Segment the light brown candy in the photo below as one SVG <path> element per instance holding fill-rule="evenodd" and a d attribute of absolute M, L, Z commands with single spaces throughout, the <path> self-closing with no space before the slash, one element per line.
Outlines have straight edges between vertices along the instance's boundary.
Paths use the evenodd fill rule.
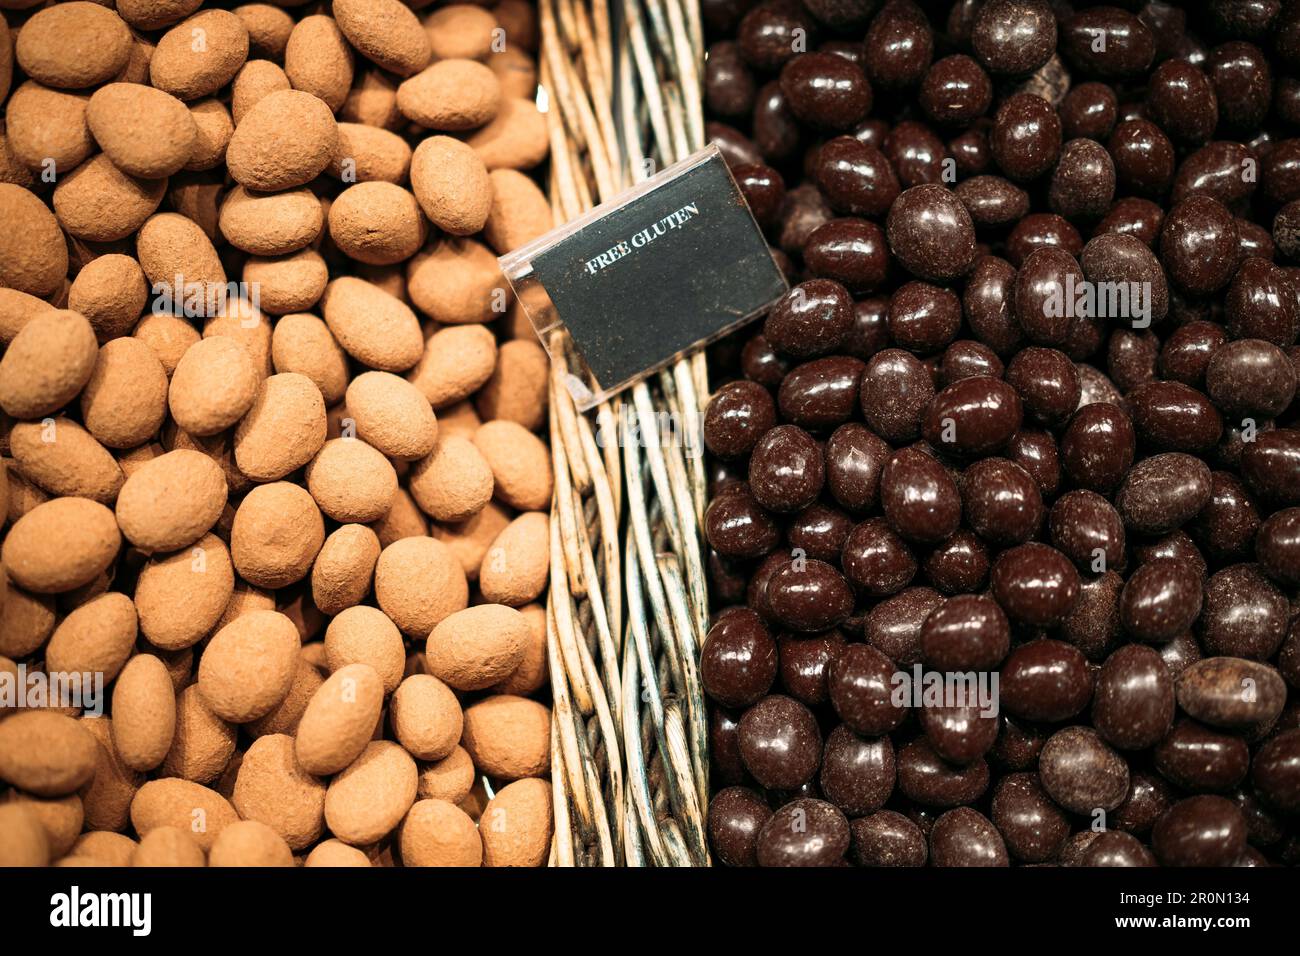
<path fill-rule="evenodd" d="M 178 693 L 175 707 L 176 713 L 175 730 L 171 746 L 162 763 L 160 775 L 180 778 L 202 784 L 209 784 L 220 776 L 236 751 L 237 727 L 219 718 L 204 701 L 197 684 L 190 684 Z"/>
<path fill-rule="evenodd" d="M 283 702 L 266 715 L 246 725 L 250 734 L 255 738 L 271 733 L 280 733 L 295 736 L 310 700 L 325 679 L 319 670 L 304 659 L 305 647 L 314 645 L 304 645 L 304 652 L 300 652 L 293 681 Z"/>
<path fill-rule="evenodd" d="M 500 0 L 490 8 L 495 18 L 505 32 L 507 40 L 507 50 L 514 49 L 533 52 L 538 50 L 539 34 L 538 14 L 536 6 L 526 0 Z"/>
<path fill-rule="evenodd" d="M 166 372 L 151 347 L 136 339 L 124 337 L 105 343 L 100 349 L 94 370 L 81 395 L 80 403 L 83 420 L 88 430 L 101 442 L 111 448 L 124 449 L 134 448 L 156 435 L 166 413 L 168 384 Z"/>
<path fill-rule="evenodd" d="M 528 623 L 521 613 L 512 608 L 497 604 L 482 604 L 454 613 L 442 621 L 433 629 L 426 646 L 426 667 L 431 674 L 459 690 L 482 690 L 502 681 L 514 671 L 522 659 L 524 648 L 529 639 Z"/>
<path fill-rule="evenodd" d="M 432 538 L 411 537 L 395 541 L 385 547 L 376 565 L 375 580 L 375 594 L 380 607 L 405 634 L 426 637 L 438 622 L 468 605 L 468 585 L 459 562 L 446 545 Z"/>
<path fill-rule="evenodd" d="M 88 498 L 106 505 L 114 503 L 126 477 L 110 452 L 93 436 L 71 419 L 61 416 L 39 422 L 21 422 L 14 425 L 10 435 L 10 449 L 17 473 L 52 496 L 70 496 Z"/>
<path fill-rule="evenodd" d="M 273 481 L 284 477 L 307 463 L 319 451 L 325 440 L 325 407 L 321 394 L 311 379 L 294 371 L 270 376 L 262 382 L 248 412 L 240 421 L 235 432 L 235 458 L 241 472 L 257 481 Z"/>
<path fill-rule="evenodd" d="M 15 289 L 0 287 L 0 342 L 7 346 L 17 334 L 33 317 L 57 310 L 44 300 Z"/>
<path fill-rule="evenodd" d="M 26 808 L 44 830 L 52 857 L 60 857 L 68 853 L 76 843 L 84 822 L 84 809 L 79 795 L 71 794 L 61 797 L 38 797 L 13 789 L 6 796 L 1 806 L 17 805 Z"/>
<path fill-rule="evenodd" d="M 0 405 L 9 416 L 21 419 L 41 418 L 69 403 L 83 388 L 93 372 L 98 355 L 98 345 L 89 322 L 76 312 L 56 311 L 36 316 L 16 335 L 0 360 Z"/>
<path fill-rule="evenodd" d="M 406 380 L 391 373 L 371 371 L 363 373 L 352 380 L 346 391 L 346 402 L 349 414 L 355 422 L 356 436 L 373 446 L 387 456 L 405 461 L 413 461 L 424 457 L 432 451 L 437 441 L 437 423 L 429 403 L 417 387 Z"/>
<path fill-rule="evenodd" d="M 123 867 L 128 866 L 136 848 L 136 841 L 121 833 L 101 832 L 87 832 L 78 838 L 67 857 L 58 861 L 53 865 L 79 867 L 86 866 Z"/>
<path fill-rule="evenodd" d="M 505 98 L 493 120 L 469 136 L 466 141 L 480 156 L 489 170 L 524 170 L 534 168 L 545 159 L 549 151 L 549 140 L 545 119 L 533 101 L 531 92 L 524 94 L 527 98 L 517 96 Z M 552 226 L 548 221 L 547 230 Z"/>
<path fill-rule="evenodd" d="M 161 179 L 180 171 L 190 160 L 198 135 L 198 128 L 189 110 L 179 99 L 163 91 L 138 83 L 117 82 L 103 86 L 92 95 L 87 106 L 86 120 L 92 134 L 110 160 L 126 174 L 145 179 Z"/>
<path fill-rule="evenodd" d="M 244 265 L 243 279 L 251 287 L 260 288 L 260 306 L 266 312 L 276 315 L 301 312 L 314 306 L 322 295 L 329 279 L 327 266 L 320 254 L 313 249 L 308 248 L 284 255 L 267 257 L 253 256 Z"/>
<path fill-rule="evenodd" d="M 406 260 L 420 248 L 426 235 L 426 224 L 414 195 L 400 186 L 385 182 L 362 182 L 345 189 L 331 204 L 329 215 L 330 236 L 339 250 L 351 259 L 374 265 L 388 265 Z"/>
<path fill-rule="evenodd" d="M 328 171 L 333 176 L 347 182 L 361 183 L 379 181 L 401 185 L 408 175 L 412 153 L 411 147 L 399 136 L 383 128 L 354 122 L 339 122 L 338 127 L 338 145 L 335 156 Z"/>
<path fill-rule="evenodd" d="M 531 431 L 539 430 L 546 420 L 547 410 L 550 361 L 534 335 L 527 338 L 512 340 L 501 345 L 498 351 L 497 362 L 492 375 L 474 399 L 482 419 L 503 419 L 517 423 Z"/>
<path fill-rule="evenodd" d="M 353 276 L 344 276 L 330 281 L 321 303 L 326 324 L 344 350 L 363 364 L 382 371 L 399 372 L 409 369 L 418 361 L 423 349 L 423 339 L 416 316 L 404 303 L 372 283 Z"/>
<path fill-rule="evenodd" d="M 107 717 L 83 719 L 80 724 L 96 742 L 96 765 L 92 782 L 81 790 L 84 811 L 85 825 L 89 830 L 121 830 L 129 823 L 129 812 L 132 800 L 144 780 L 144 776 L 125 765 L 112 742 L 112 720 Z"/>
<path fill-rule="evenodd" d="M 269 60 L 259 59 L 250 59 L 241 68 L 231 84 L 231 113 L 236 126 L 256 103 L 271 93 L 292 89 L 287 76 L 279 65 Z"/>
<path fill-rule="evenodd" d="M 272 374 L 271 351 L 271 324 L 247 298 L 227 296 L 222 304 L 221 308 L 204 322 L 202 333 L 204 338 L 220 335 L 232 338 L 244 345 L 251 357 L 258 376 L 263 379 Z"/>
<path fill-rule="evenodd" d="M 113 741 L 118 753 L 128 767 L 143 772 L 152 770 L 161 764 L 171 747 L 176 723 L 175 693 L 167 669 L 159 659 L 149 654 L 137 654 L 127 663 L 115 683 L 112 700 L 113 710 Z"/>
<path fill-rule="evenodd" d="M 237 248 L 254 255 L 267 256 L 285 255 L 305 248 L 319 237 L 324 224 L 324 215 L 321 203 L 308 188 L 295 188 L 269 193 L 251 191 L 240 184 L 229 192 L 220 206 L 219 227 L 224 237 Z"/>
<path fill-rule="evenodd" d="M 344 524 L 327 537 L 313 564 L 311 579 L 313 600 L 322 613 L 333 615 L 361 602 L 370 591 L 374 568 L 381 550 L 378 538 L 373 530 L 361 524 Z"/>
<path fill-rule="evenodd" d="M 331 782 L 326 795 L 325 816 L 330 831 L 341 840 L 355 846 L 365 846 L 375 843 L 396 828 L 414 802 L 417 783 L 417 770 L 413 759 L 397 744 L 387 741 L 370 742 L 361 755 Z"/>
<path fill-rule="evenodd" d="M 0 803 L 0 867 L 43 867 L 49 865 L 51 853 L 48 837 L 36 813 L 24 802 Z"/>
<path fill-rule="evenodd" d="M 335 0 L 331 8 L 339 28 L 354 48 L 382 68 L 400 76 L 408 76 L 424 68 L 430 60 L 431 52 L 429 38 L 410 8 L 397 0 Z"/>
<path fill-rule="evenodd" d="M 214 98 L 206 98 L 187 104 L 196 128 L 196 140 L 184 169 L 191 171 L 202 171 L 214 169 L 224 160 L 225 152 L 234 130 L 232 117 L 224 105 Z"/>
<path fill-rule="evenodd" d="M 347 356 L 325 323 L 313 314 L 286 314 L 276 323 L 272 339 L 272 358 L 275 370 L 280 373 L 295 372 L 304 375 L 315 384 L 327 405 L 334 406 L 343 396 L 348 383 Z"/>
<path fill-rule="evenodd" d="M 290 35 L 284 55 L 285 70 L 294 88 L 317 96 L 333 111 L 338 110 L 345 100 L 352 85 L 353 71 L 353 52 L 333 18 L 321 15 L 310 15 L 299 21 Z"/>
<path fill-rule="evenodd" d="M 487 58 L 493 48 L 494 32 L 498 25 L 495 17 L 488 11 L 479 6 L 463 3 L 454 3 L 438 8 L 425 18 L 424 26 L 428 33 L 434 56 L 440 60 L 461 58 L 478 60 Z"/>
<path fill-rule="evenodd" d="M 391 131 L 401 130 L 407 122 L 398 109 L 396 101 L 397 80 L 386 72 L 368 65 L 362 69 L 353 86 L 347 91 L 345 100 L 337 112 L 341 123 L 359 124 L 377 129 Z"/>
<path fill-rule="evenodd" d="M 420 799 L 441 799 L 457 805 L 468 796 L 475 782 L 475 768 L 467 752 L 457 744 L 448 755 L 440 760 L 420 766 L 417 794 Z"/>
<path fill-rule="evenodd" d="M 232 80 L 248 56 L 248 33 L 240 18 L 226 10 L 208 9 L 200 12 L 178 24 L 160 38 L 150 64 L 150 78 L 152 85 L 184 101 L 189 101 L 214 94 Z"/>
<path fill-rule="evenodd" d="M 232 177 L 247 188 L 259 190 L 283 190 L 308 183 L 327 168 L 336 151 L 338 143 L 337 127 L 329 105 L 312 93 L 296 89 L 270 93 L 255 104 L 238 124 L 226 150 L 227 167 Z"/>
<path fill-rule="evenodd" d="M 390 693 L 396 689 L 401 680 L 406 661 L 401 636 L 393 622 L 383 611 L 367 605 L 356 605 L 341 612 L 331 621 L 326 630 L 324 646 L 327 667 L 333 673 L 353 663 L 365 663 L 372 667 L 382 682 L 384 693 Z"/>
<path fill-rule="evenodd" d="M 160 213 L 150 217 L 141 228 L 136 238 L 136 248 L 138 260 L 156 295 L 165 292 L 169 310 L 190 300 L 206 304 L 226 290 L 226 276 L 219 257 L 210 239 L 195 222 L 177 213 Z"/>
<path fill-rule="evenodd" d="M 151 644 L 165 650 L 179 650 L 194 645 L 218 624 L 234 593 L 234 571 L 226 546 L 218 536 L 208 533 L 188 547 L 169 554 L 154 555 L 140 571 L 135 590 L 135 603 L 139 613 L 140 629 Z"/>
<path fill-rule="evenodd" d="M 126 538 L 137 547 L 147 552 L 179 550 L 195 542 L 216 523 L 227 501 L 226 479 L 220 467 L 208 456 L 192 450 L 180 449 L 167 453 L 143 465 L 123 484 L 116 503 L 117 520 Z"/>
<path fill-rule="evenodd" d="M 251 54 L 273 60 L 282 60 L 294 23 L 293 18 L 284 9 L 265 3 L 250 3 L 235 7 L 232 11 L 242 20 L 249 32 Z"/>
<path fill-rule="evenodd" d="M 479 588 L 486 600 L 515 607 L 519 607 L 537 599 L 545 588 L 549 573 L 549 516 L 543 512 L 527 512 L 516 518 L 490 543 L 478 572 Z"/>
<path fill-rule="evenodd" d="M 148 297 L 148 287 L 138 262 L 129 256 L 118 254 L 108 254 L 100 257 L 85 265 L 73 280 L 68 293 L 69 310 L 82 314 L 90 323 L 98 339 L 102 342 L 129 334 L 140 318 Z"/>
<path fill-rule="evenodd" d="M 434 526 L 433 535 L 448 545 L 460 561 L 468 579 L 472 582 L 478 580 L 481 566 L 490 546 L 500 532 L 510 523 L 511 515 L 509 510 L 495 501 L 490 501 L 469 520 L 456 523 L 442 523 Z"/>
<path fill-rule="evenodd" d="M 484 699 L 465 709 L 463 734 L 461 745 L 467 750 L 482 773 L 507 780 L 540 775 L 549 771 L 550 709 L 532 700 L 512 695 L 495 695 Z"/>
<path fill-rule="evenodd" d="M 435 225 L 453 235 L 470 235 L 483 229 L 492 206 L 492 183 L 481 158 L 467 144 L 448 136 L 435 136 L 423 139 L 413 152 L 410 171 L 412 188 L 421 208 Z"/>
<path fill-rule="evenodd" d="M 231 802 L 244 820 L 256 820 L 270 827 L 294 850 L 303 850 L 318 840 L 324 827 L 325 785 L 300 766 L 295 756 L 295 738 L 281 734 L 272 734 L 257 738 L 245 753 L 238 771 Z"/>
<path fill-rule="evenodd" d="M 529 634 L 520 663 L 511 675 L 493 688 L 494 693 L 529 696 L 546 685 L 548 676 L 546 617 L 545 608 L 538 604 L 530 604 L 519 609 L 528 623 Z"/>
<path fill-rule="evenodd" d="M 227 826 L 215 840 L 210 850 L 208 862 L 210 867 L 291 867 L 295 865 L 291 850 L 283 838 L 267 825 L 255 820 L 241 820 Z"/>
<path fill-rule="evenodd" d="M 402 114 L 412 121 L 430 129 L 446 131 L 465 131 L 483 126 L 497 114 L 501 104 L 500 84 L 493 72 L 481 63 L 465 59 L 440 60 L 403 82 L 397 90 L 397 105 Z"/>
<path fill-rule="evenodd" d="M 303 867 L 370 867 L 371 863 L 365 853 L 336 839 L 330 839 L 317 844 L 303 861 Z"/>
<path fill-rule="evenodd" d="M 218 792 L 200 784 L 175 778 L 166 778 L 147 782 L 137 791 L 130 805 L 130 818 L 132 826 L 142 839 L 157 827 L 174 827 L 188 832 L 205 852 L 210 850 L 214 842 L 227 827 L 238 822 L 239 818 L 231 804 Z"/>
<path fill-rule="evenodd" d="M 196 341 L 182 356 L 173 372 L 167 397 L 168 407 L 176 424 L 190 434 L 201 437 L 218 433 L 237 423 L 251 407 L 259 387 L 259 380 L 248 351 L 243 345 L 228 337 L 216 335 Z"/>
<path fill-rule="evenodd" d="M 318 507 L 308 491 L 293 483 L 281 481 L 257 486 L 246 495 L 236 511 L 230 535 L 232 560 L 241 577 L 256 586 L 273 589 L 287 586 L 303 579 L 308 573 L 324 541 L 324 524 Z"/>
<path fill-rule="evenodd" d="M 126 67 L 131 53 L 131 34 L 123 20 L 112 10 L 95 3 L 76 0 L 42 9 L 24 24 L 15 44 L 15 58 L 28 76 L 46 85 L 60 88 L 77 89 L 94 86 L 110 80 Z"/>
<path fill-rule="evenodd" d="M 399 842 L 403 865 L 410 867 L 478 867 L 482 858 L 482 842 L 474 822 L 465 812 L 452 804 L 442 800 L 427 799 L 414 803 L 401 824 Z"/>
<path fill-rule="evenodd" d="M 383 682 L 369 663 L 353 662 L 338 669 L 318 688 L 308 703 L 298 726 L 294 751 L 297 761 L 308 773 L 325 776 L 337 773 L 357 759 L 371 739 L 380 716 L 384 694 Z"/>
<path fill-rule="evenodd" d="M 148 833 L 135 848 L 130 861 L 131 867 L 202 867 L 207 864 L 203 850 L 188 832 L 175 827 L 158 827 Z"/>
<path fill-rule="evenodd" d="M 532 179 L 513 169 L 498 169 L 489 173 L 493 188 L 492 206 L 483 232 L 495 250 L 502 254 L 512 251 L 543 235 L 552 228 L 553 218 L 548 200 Z"/>
<path fill-rule="evenodd" d="M 420 362 L 406 376 L 435 410 L 454 404 L 473 394 L 488 381 L 496 364 L 497 347 L 495 338 L 489 330 L 479 325 L 468 325 L 441 329 L 428 338 Z"/>
<path fill-rule="evenodd" d="M 118 13 L 126 22 L 137 29 L 149 31 L 162 29 L 173 25 L 191 14 L 201 6 L 201 0 L 117 0 L 115 6 Z"/>
<path fill-rule="evenodd" d="M 145 315 L 132 332 L 132 336 L 148 345 L 159 359 L 169 376 L 185 352 L 202 337 L 190 322 L 169 313 Z"/>
<path fill-rule="evenodd" d="M 408 265 L 408 290 L 412 301 L 420 310 L 439 323 L 450 325 L 488 322 L 504 314 L 509 304 L 508 286 L 492 251 L 475 239 L 442 237 L 415 256 Z"/>
<path fill-rule="evenodd" d="M 232 723 L 246 723 L 266 714 L 284 699 L 292 682 L 300 643 L 297 630 L 285 615 L 272 611 L 253 611 L 229 623 L 214 635 L 200 659 L 197 682 L 204 701 L 217 716 Z"/>
<path fill-rule="evenodd" d="M 73 237 L 91 242 L 112 242 L 130 237 L 155 211 L 165 195 L 167 183 L 165 179 L 144 180 L 131 176 L 119 170 L 105 154 L 100 154 L 79 166 L 57 182 L 52 199 L 55 213 L 61 228 Z"/>
<path fill-rule="evenodd" d="M 462 728 L 462 710 L 456 696 L 446 684 L 435 676 L 416 673 L 404 679 L 393 695 L 390 710 L 390 719 L 396 738 L 410 754 L 420 760 L 439 760 L 451 753 L 460 740 Z"/>
<path fill-rule="evenodd" d="M 91 780 L 95 772 L 97 757 L 96 741 L 75 719 L 47 710 L 28 710 L 0 720 L 0 779 L 20 789 L 42 797 L 56 797 L 72 793 Z"/>
<path fill-rule="evenodd" d="M 101 673 L 106 683 L 115 679 L 132 653 L 137 633 L 137 614 L 131 599 L 122 593 L 106 593 L 90 600 L 67 615 L 56 628 L 45 650 L 45 663 L 48 670 L 55 673 Z"/>
<path fill-rule="evenodd" d="M 112 513 L 103 505 L 85 498 L 65 497 L 52 499 L 36 506 L 12 525 L 0 551 L 0 558 L 10 579 L 24 589 L 40 594 L 65 592 L 94 581 L 116 558 L 120 543 L 118 527 Z M 5 607 L 6 613 L 13 597 L 12 593 Z"/>
<path fill-rule="evenodd" d="M 483 865 L 494 867 L 512 866 L 525 867 L 538 867 L 545 864 L 549 852 L 553 827 L 551 786 L 546 780 L 531 778 L 516 781 L 500 789 L 484 809 L 480 822 L 484 853 Z"/>
<path fill-rule="evenodd" d="M 552 475 L 549 450 L 534 434 L 515 422 L 504 420 L 484 422 L 474 434 L 473 442 L 490 466 L 494 477 L 494 495 L 512 507 L 525 511 L 546 509 L 549 505 L 552 491 Z"/>
<path fill-rule="evenodd" d="M 374 522 L 371 526 L 379 540 L 381 548 L 407 537 L 423 537 L 429 534 L 429 526 L 427 520 L 406 489 L 399 486 L 388 514 L 378 522 Z"/>
<path fill-rule="evenodd" d="M 503 104 L 498 114 L 506 113 L 509 109 L 508 102 L 515 99 L 531 99 L 536 96 L 538 84 L 537 68 L 533 59 L 517 46 L 507 44 L 506 49 L 495 53 L 487 59 L 487 64 L 497 77 L 501 85 Z"/>
<path fill-rule="evenodd" d="M 358 438 L 341 438 L 327 441 L 313 460 L 307 464 L 304 475 L 307 487 L 322 512 L 335 521 L 362 523 L 379 519 L 388 511 L 397 488 L 397 475 L 392 465 L 382 453 Z"/>
<path fill-rule="evenodd" d="M 88 94 L 50 89 L 30 79 L 12 92 L 6 105 L 6 126 L 7 144 L 14 157 L 27 169 L 46 174 L 64 175 L 70 172 L 93 152 L 95 144 L 85 118 L 89 98 Z"/>
<path fill-rule="evenodd" d="M 493 471 L 471 440 L 451 434 L 441 438 L 431 454 L 412 465 L 409 483 L 410 492 L 423 511 L 439 521 L 464 522 L 479 512 L 493 496 Z"/>

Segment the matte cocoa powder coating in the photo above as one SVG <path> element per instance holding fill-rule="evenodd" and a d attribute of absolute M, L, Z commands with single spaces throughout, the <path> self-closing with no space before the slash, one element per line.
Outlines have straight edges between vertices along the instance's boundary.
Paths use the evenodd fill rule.
<path fill-rule="evenodd" d="M 746 768 L 761 785 L 771 789 L 796 790 L 814 776 L 820 763 L 822 746 L 821 735 L 815 719 L 806 706 L 791 698 L 781 695 L 770 695 L 752 706 L 741 716 L 738 729 L 740 754 Z"/>
<path fill-rule="evenodd" d="M 1129 768 L 1124 759 L 1101 739 L 1093 728 L 1074 726 L 1059 730 L 1048 739 L 1039 757 L 1040 783 L 1051 798 L 1064 809 L 1077 814 L 1090 815 L 1097 810 L 1112 811 L 1123 802 L 1129 791 Z"/>
<path fill-rule="evenodd" d="M 952 191 L 940 185 L 925 184 L 912 187 L 901 193 L 890 208 L 886 228 L 890 249 L 903 267 L 919 278 L 934 282 L 950 281 L 969 272 L 975 257 L 975 230 L 969 212 Z"/>
<path fill-rule="evenodd" d="M 880 489 L 882 510 L 890 526 L 903 537 L 917 542 L 938 543 L 956 531 L 961 519 L 961 499 L 956 485 L 946 468 L 934 457 L 915 447 L 909 447 L 896 452 L 883 468 Z"/>

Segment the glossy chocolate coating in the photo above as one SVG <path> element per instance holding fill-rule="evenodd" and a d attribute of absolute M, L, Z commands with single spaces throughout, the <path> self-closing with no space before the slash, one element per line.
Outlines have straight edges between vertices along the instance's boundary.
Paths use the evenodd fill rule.
<path fill-rule="evenodd" d="M 758 835 L 772 813 L 763 800 L 751 788 L 732 786 L 719 791 L 710 802 L 708 810 L 708 829 L 710 844 L 717 859 L 725 866 L 753 867 L 758 865 L 757 852 Z"/>
<path fill-rule="evenodd" d="M 756 856 L 759 865 L 765 867 L 817 867 L 837 865 L 850 847 L 849 821 L 838 808 L 823 800 L 799 799 L 785 805 L 775 811 L 759 833 Z"/>
<path fill-rule="evenodd" d="M 893 791 L 896 775 L 894 749 L 888 737 L 862 738 L 846 724 L 840 724 L 828 736 L 824 750 L 819 780 L 823 794 L 849 817 L 857 817 L 874 812 L 882 807 Z"/>
<path fill-rule="evenodd" d="M 771 695 L 760 700 L 741 716 L 738 729 L 740 754 L 746 768 L 761 785 L 773 789 L 794 790 L 811 780 L 821 761 L 822 739 L 815 718 L 806 706 L 791 698 L 781 695 Z"/>
<path fill-rule="evenodd" d="M 1027 863 L 1040 863 L 1052 861 L 1057 857 L 1070 833 L 1069 820 L 1047 795 L 1038 782 L 1037 773 L 1011 773 L 1001 779 L 994 790 L 991 806 L 991 820 L 1006 842 L 1010 854 L 1018 860 Z"/>
<path fill-rule="evenodd" d="M 1092 728 L 1073 726 L 1058 731 L 1048 739 L 1039 757 L 1040 781 L 1044 789 L 1058 805 L 1074 813 L 1090 815 L 1099 809 L 1105 811 L 1113 810 L 1123 802 L 1129 791 L 1129 768 L 1123 757 L 1105 743 Z"/>
<path fill-rule="evenodd" d="M 723 617 L 709 631 L 702 648 L 700 666 L 701 682 L 711 698 L 728 707 L 743 708 L 755 703 L 767 693 L 775 678 L 777 670 L 777 646 L 758 614 L 743 607 Z"/>
<path fill-rule="evenodd" d="M 828 672 L 829 697 L 835 712 L 849 728 L 865 736 L 877 736 L 885 734 L 897 727 L 907 714 L 907 707 L 897 707 L 893 701 L 895 663 L 877 649 L 866 644 L 850 644 L 831 662 Z"/>
<path fill-rule="evenodd" d="M 966 208 L 951 190 L 936 184 L 924 184 L 911 187 L 900 194 L 891 207 L 887 221 L 887 233 L 890 249 L 903 267 L 919 278 L 935 282 L 951 280 L 968 273 L 975 256 L 975 238 L 974 225 Z"/>
<path fill-rule="evenodd" d="M 930 835 L 930 857 L 933 865 L 943 867 L 1001 867 L 1009 865 L 1006 845 L 996 827 L 984 816 L 971 808 L 962 806 L 946 812 L 936 820 Z"/>

